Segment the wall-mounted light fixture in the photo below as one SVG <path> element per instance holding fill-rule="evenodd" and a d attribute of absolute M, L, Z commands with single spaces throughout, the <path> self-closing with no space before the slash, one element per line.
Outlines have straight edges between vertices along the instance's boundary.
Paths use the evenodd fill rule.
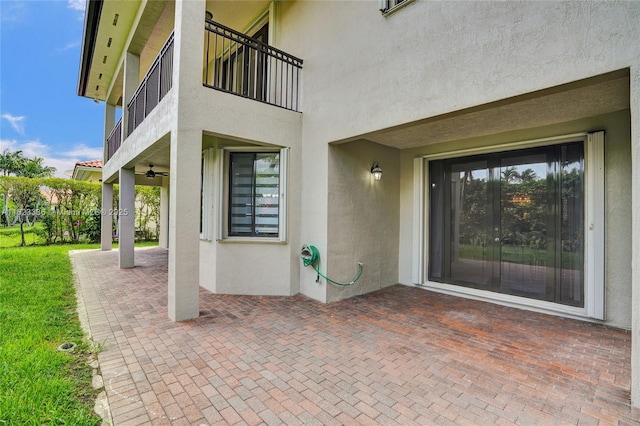
<path fill-rule="evenodd" d="M 382 170 L 379 166 L 378 162 L 374 162 L 371 168 L 371 174 L 372 174 L 375 181 L 380 181 L 382 177 Z"/>
<path fill-rule="evenodd" d="M 213 13 L 207 10 L 205 15 L 207 20 L 213 20 Z"/>

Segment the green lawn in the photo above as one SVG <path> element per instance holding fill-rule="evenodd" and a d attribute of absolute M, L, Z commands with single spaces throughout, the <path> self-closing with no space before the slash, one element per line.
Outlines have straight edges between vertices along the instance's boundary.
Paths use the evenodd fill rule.
<path fill-rule="evenodd" d="M 38 425 L 43 424 L 95 425 L 101 421 L 93 412 L 95 393 L 91 386 L 91 371 L 86 362 L 90 346 L 84 339 L 76 311 L 76 302 L 68 250 L 75 249 L 95 248 L 95 245 L 67 245 L 63 246 L 8 248 L 0 249 L 0 354 L 0 424 Z M 72 354 L 57 351 L 57 347 L 64 342 L 74 342 L 78 344 L 77 350 Z"/>
<path fill-rule="evenodd" d="M 21 235 L 19 225 L 15 225 L 10 227 L 0 226 L 0 249 L 4 248 L 17 247 L 21 246 Z M 43 226 L 41 222 L 38 222 L 34 225 L 24 225 L 25 237 L 25 242 L 27 246 L 43 246 L 46 242 L 45 238 L 37 233 L 42 230 Z M 139 247 L 159 245 L 157 241 L 136 241 L 135 246 Z M 98 245 L 84 246 L 82 247 L 98 248 Z M 114 243 L 112 247 L 117 248 L 117 243 Z"/>
<path fill-rule="evenodd" d="M 87 363 L 87 358 L 90 353 L 90 345 L 84 338 L 76 311 L 76 298 L 68 250 L 99 249 L 99 244 L 61 245 L 0 248 L 0 425 L 97 425 L 102 420 L 93 413 L 96 392 L 91 388 L 91 370 Z M 58 346 L 65 342 L 73 342 L 79 345 L 73 354 L 57 351 Z M 12 228 L 0 228 L 0 240 L 7 241 Z M 158 242 L 138 242 L 136 246 L 154 246 Z"/>
<path fill-rule="evenodd" d="M 20 228 L 19 225 L 10 227 L 0 226 L 0 248 L 9 247 L 16 247 L 21 245 L 21 239 Z M 25 238 L 25 243 L 30 246 L 35 245 L 42 245 L 45 243 L 45 239 L 38 234 L 38 230 L 42 229 L 42 224 L 38 222 L 33 226 L 24 224 Z"/>
<path fill-rule="evenodd" d="M 501 247 L 501 261 L 527 265 L 548 265 L 548 254 L 546 250 L 532 249 L 528 247 L 510 246 L 505 245 Z M 487 260 L 490 255 L 490 249 L 485 247 L 461 244 L 459 247 L 459 255 L 461 258 L 478 260 Z M 562 252 L 562 261 L 565 268 L 570 269 L 579 269 L 583 262 L 582 254 L 574 252 Z"/>

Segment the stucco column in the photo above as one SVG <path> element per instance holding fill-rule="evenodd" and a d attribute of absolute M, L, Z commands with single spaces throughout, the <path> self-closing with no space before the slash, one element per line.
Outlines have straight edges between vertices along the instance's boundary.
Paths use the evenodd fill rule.
<path fill-rule="evenodd" d="M 119 266 L 121 269 L 134 267 L 134 253 L 135 231 L 134 211 L 135 205 L 135 178 L 134 169 L 129 169 L 121 168 L 119 172 Z"/>
<path fill-rule="evenodd" d="M 113 222 L 112 218 L 113 202 L 113 184 L 102 182 L 102 200 L 101 223 L 101 251 L 108 251 L 112 249 Z"/>
<path fill-rule="evenodd" d="M 634 409 L 634 414 L 640 418 L 640 61 L 631 67 L 630 86 L 631 132 L 632 172 L 632 186 L 631 190 L 632 202 L 632 295 L 631 366 L 631 404 Z"/>
<path fill-rule="evenodd" d="M 159 233 L 158 237 L 159 241 L 159 246 L 165 248 L 169 247 L 168 243 L 169 227 L 169 186 L 167 182 L 168 178 L 164 177 L 163 180 L 163 184 L 160 189 L 159 229 Z"/>
<path fill-rule="evenodd" d="M 115 126 L 115 106 L 106 102 L 105 107 L 104 122 L 103 155 L 103 163 L 107 163 L 105 162 L 108 161 L 108 152 L 107 139 Z"/>
<path fill-rule="evenodd" d="M 201 135 L 200 131 L 178 131 L 171 134 L 171 148 L 169 220 L 168 309 L 169 316 L 174 322 L 198 317 L 199 313 L 199 226 L 200 204 L 200 177 Z"/>
<path fill-rule="evenodd" d="M 199 246 L 200 192 L 202 137 L 202 129 L 198 127 L 198 121 L 194 101 L 202 87 L 202 65 L 204 46 L 204 22 L 206 5 L 204 0 L 175 1 L 174 50 L 173 89 L 179 93 L 175 126 L 171 133 L 170 152 L 169 231 L 168 298 L 168 313 L 171 320 L 178 321 L 194 318 L 199 315 Z"/>
<path fill-rule="evenodd" d="M 140 69 L 140 60 L 139 56 L 129 52 L 127 52 L 125 56 L 124 67 L 123 92 L 124 98 L 122 104 L 123 109 L 122 112 L 122 141 L 124 141 L 128 133 L 129 114 L 127 106 L 134 94 L 138 86 Z"/>

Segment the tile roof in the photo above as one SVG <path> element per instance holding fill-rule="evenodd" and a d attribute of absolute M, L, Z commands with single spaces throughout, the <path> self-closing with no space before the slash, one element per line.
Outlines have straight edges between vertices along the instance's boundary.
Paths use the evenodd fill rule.
<path fill-rule="evenodd" d="M 103 164 L 103 160 L 89 160 L 91 161 L 78 162 L 74 165 L 77 167 L 78 166 L 83 167 L 102 168 Z"/>

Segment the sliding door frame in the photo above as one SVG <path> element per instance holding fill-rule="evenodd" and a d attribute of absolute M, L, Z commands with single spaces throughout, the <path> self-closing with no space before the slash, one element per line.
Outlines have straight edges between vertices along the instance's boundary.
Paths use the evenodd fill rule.
<path fill-rule="evenodd" d="M 514 306 L 524 307 L 528 309 L 575 317 L 605 320 L 605 295 L 604 274 L 605 240 L 604 131 L 590 133 L 585 132 L 517 142 L 494 146 L 454 151 L 422 156 L 414 159 L 413 259 L 412 278 L 414 284 L 434 291 Z M 585 300 L 584 307 L 574 307 L 557 303 L 539 300 L 431 281 L 428 280 L 429 263 L 429 228 L 430 224 L 429 211 L 429 161 L 462 157 L 478 154 L 487 154 L 567 143 L 569 142 L 584 142 L 584 148 L 585 215 L 584 280 L 584 288 Z"/>

